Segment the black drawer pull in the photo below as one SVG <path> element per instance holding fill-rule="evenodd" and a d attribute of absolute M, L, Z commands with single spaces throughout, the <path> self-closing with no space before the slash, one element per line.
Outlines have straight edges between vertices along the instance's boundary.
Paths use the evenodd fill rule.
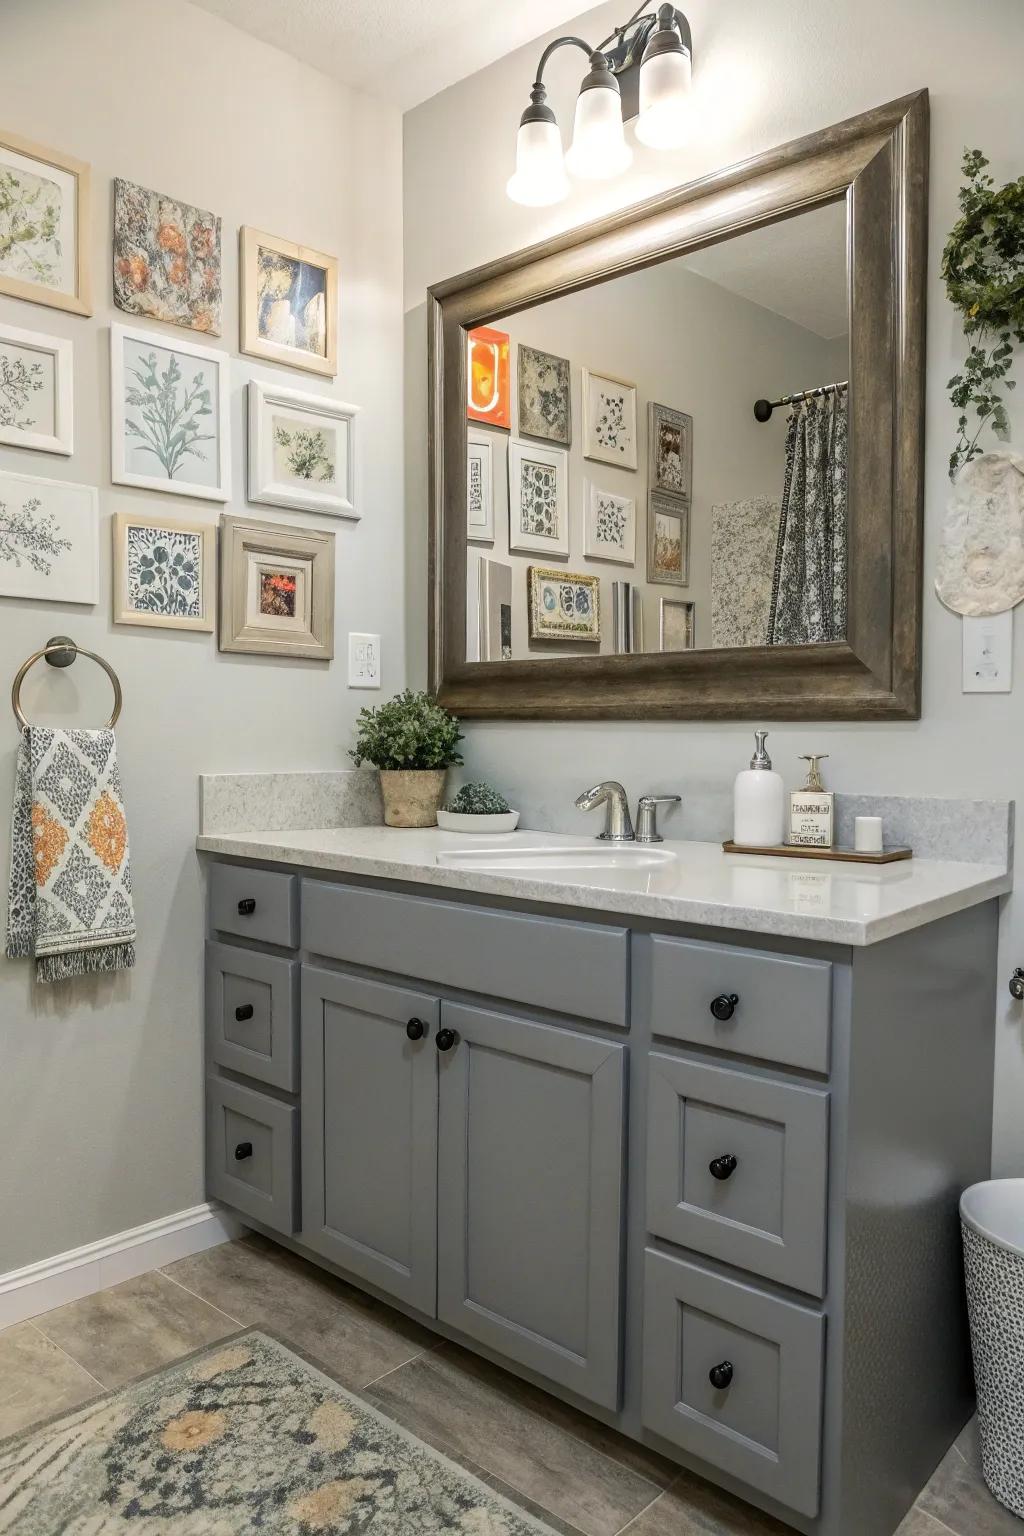
<path fill-rule="evenodd" d="M 414 1017 L 409 1020 L 406 1026 L 406 1034 L 411 1041 L 416 1041 L 422 1039 L 426 1032 L 426 1027 L 421 1019 Z"/>
<path fill-rule="evenodd" d="M 235 1160 L 241 1161 L 253 1156 L 253 1147 L 251 1142 L 246 1141 L 236 1145 L 234 1152 Z"/>
<path fill-rule="evenodd" d="M 714 1018 L 721 1022 L 731 1020 L 739 1000 L 738 994 L 723 994 L 716 997 L 710 1004 L 710 1010 Z"/>
<path fill-rule="evenodd" d="M 734 1369 L 732 1363 L 728 1361 L 724 1361 L 712 1367 L 709 1373 L 709 1381 L 716 1390 L 724 1390 L 730 1385 L 734 1374 Z"/>
<path fill-rule="evenodd" d="M 238 914 L 242 916 L 252 915 L 255 912 L 256 904 L 255 898 L 250 897 L 239 899 L 238 906 Z"/>
<path fill-rule="evenodd" d="M 250 1004 L 243 1004 L 235 1008 L 235 1019 L 239 1022 L 244 1022 L 252 1019 L 254 1015 L 254 1007 Z"/>
<path fill-rule="evenodd" d="M 714 1158 L 709 1164 L 709 1171 L 716 1180 L 723 1181 L 728 1180 L 735 1171 L 738 1165 L 738 1160 L 734 1154 L 727 1154 Z"/>
<path fill-rule="evenodd" d="M 436 1045 L 438 1050 L 444 1052 L 450 1050 L 456 1043 L 458 1038 L 455 1031 L 446 1028 L 439 1031 L 436 1037 Z"/>

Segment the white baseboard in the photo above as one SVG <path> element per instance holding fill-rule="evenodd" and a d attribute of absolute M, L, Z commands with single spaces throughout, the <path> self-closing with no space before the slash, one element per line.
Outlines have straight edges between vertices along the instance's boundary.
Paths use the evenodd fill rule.
<path fill-rule="evenodd" d="M 238 1237 L 245 1230 L 238 1220 L 215 1204 L 204 1203 L 0 1276 L 0 1330 L 174 1261 Z"/>

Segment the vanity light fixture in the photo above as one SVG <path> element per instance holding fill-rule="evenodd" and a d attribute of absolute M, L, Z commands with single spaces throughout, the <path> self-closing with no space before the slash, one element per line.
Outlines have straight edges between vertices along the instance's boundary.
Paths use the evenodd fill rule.
<path fill-rule="evenodd" d="M 566 171 L 585 179 L 606 179 L 622 173 L 632 163 L 632 151 L 625 138 L 624 123 L 636 117 L 636 138 L 654 148 L 672 148 L 687 138 L 692 46 L 688 19 L 670 3 L 647 10 L 645 1 L 629 20 L 594 49 L 580 37 L 569 35 L 555 39 L 542 53 L 529 104 L 521 119 L 517 143 L 516 170 L 506 187 L 510 199 L 528 206 L 547 206 L 563 200 L 570 190 Z M 588 54 L 590 68 L 581 85 L 576 106 L 572 145 L 563 157 L 561 135 L 543 83 L 544 70 L 551 55 L 562 46 L 578 47 Z"/>

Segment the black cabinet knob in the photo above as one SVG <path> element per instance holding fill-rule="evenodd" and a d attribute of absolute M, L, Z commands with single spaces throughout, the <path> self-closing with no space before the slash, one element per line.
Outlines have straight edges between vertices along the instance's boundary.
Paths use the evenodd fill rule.
<path fill-rule="evenodd" d="M 723 1181 L 728 1180 L 737 1168 L 739 1162 L 734 1154 L 725 1154 L 712 1160 L 709 1164 L 709 1171 L 716 1180 Z"/>
<path fill-rule="evenodd" d="M 253 1156 L 253 1147 L 251 1142 L 246 1141 L 236 1145 L 234 1153 L 235 1159 L 240 1161 Z"/>
<path fill-rule="evenodd" d="M 443 1028 L 437 1033 L 436 1040 L 437 1049 L 442 1052 L 450 1050 L 457 1043 L 457 1035 L 455 1031 L 447 1028 Z"/>
<path fill-rule="evenodd" d="M 1017 1001 L 1024 1001 L 1024 968 L 1016 967 L 1009 982 L 1009 990 L 1013 999 Z"/>
<path fill-rule="evenodd" d="M 419 1040 L 423 1038 L 426 1032 L 426 1027 L 423 1021 L 414 1017 L 407 1022 L 406 1029 L 406 1034 L 411 1041 Z"/>
<path fill-rule="evenodd" d="M 710 1010 L 714 1018 L 722 1023 L 731 1019 L 739 1000 L 738 994 L 723 994 L 716 997 L 710 1004 Z"/>
<path fill-rule="evenodd" d="M 244 916 L 252 915 L 255 911 L 256 903 L 254 898 L 249 897 L 240 899 L 238 903 L 238 914 Z"/>
<path fill-rule="evenodd" d="M 723 1390 L 730 1385 L 734 1374 L 734 1369 L 732 1363 L 728 1361 L 724 1361 L 712 1367 L 709 1373 L 709 1381 L 716 1390 Z"/>
<path fill-rule="evenodd" d="M 243 1004 L 235 1008 L 235 1019 L 239 1022 L 244 1022 L 252 1019 L 254 1015 L 254 1007 L 250 1004 Z"/>

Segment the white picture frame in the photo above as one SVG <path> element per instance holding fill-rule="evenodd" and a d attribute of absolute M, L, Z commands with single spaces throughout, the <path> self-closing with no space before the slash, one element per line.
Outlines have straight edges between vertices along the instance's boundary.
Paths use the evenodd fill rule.
<path fill-rule="evenodd" d="M 583 489 L 583 552 L 585 558 L 606 561 L 634 567 L 636 559 L 636 499 L 611 491 L 591 481 L 585 481 Z"/>
<path fill-rule="evenodd" d="M 99 599 L 98 489 L 66 481 L 0 471 L 0 596 L 94 606 Z"/>
<path fill-rule="evenodd" d="M 467 542 L 492 545 L 495 541 L 494 518 L 494 441 L 487 432 L 468 429 L 467 434 Z"/>
<path fill-rule="evenodd" d="M 611 465 L 635 472 L 638 466 L 637 411 L 637 390 L 635 384 L 585 367 L 581 369 L 584 447 L 583 452 L 586 459 Z"/>
<path fill-rule="evenodd" d="M 0 322 L 0 443 L 42 452 L 70 456 L 73 451 L 73 341 Z M 38 413 L 45 405 L 45 421 L 39 421 Z"/>
<path fill-rule="evenodd" d="M 117 512 L 112 519 L 113 577 L 112 583 L 113 623 L 118 624 L 211 632 L 215 629 L 217 532 L 216 525 L 151 516 Z M 175 576 L 175 562 L 187 561 L 188 584 Z M 159 545 L 166 551 L 166 558 L 160 559 Z"/>
<path fill-rule="evenodd" d="M 568 491 L 568 455 L 567 450 L 513 438 L 509 443 L 508 459 L 509 509 L 509 550 L 568 558 L 570 550 Z M 551 532 L 541 531 L 544 523 L 549 523 Z M 531 493 L 528 487 L 532 482 L 535 490 Z"/>
<path fill-rule="evenodd" d="M 231 493 L 230 428 L 230 357 L 225 352 L 182 339 L 177 334 L 157 333 L 115 324 L 110 327 L 111 351 L 111 476 L 113 483 L 219 502 L 227 501 Z M 174 387 L 181 418 L 173 433 L 165 419 L 152 424 L 155 412 L 146 413 L 149 400 L 155 405 L 162 390 Z M 194 428 L 191 438 L 192 447 L 172 446 L 176 434 L 189 421 Z M 167 383 L 172 357 L 181 382 Z M 142 376 L 149 377 L 148 359 L 153 358 L 152 387 L 144 384 Z M 200 401 L 204 386 L 208 400 Z"/>
<path fill-rule="evenodd" d="M 248 383 L 248 498 L 251 502 L 357 520 L 362 516 L 356 505 L 356 443 L 355 420 L 360 408 L 328 396 L 318 395 L 253 379 Z M 281 443 L 282 432 L 292 437 L 294 443 Z M 289 473 L 288 457 L 299 467 Z M 333 461 L 328 433 L 333 434 Z M 327 481 L 322 477 L 329 467 L 331 473 Z"/>

